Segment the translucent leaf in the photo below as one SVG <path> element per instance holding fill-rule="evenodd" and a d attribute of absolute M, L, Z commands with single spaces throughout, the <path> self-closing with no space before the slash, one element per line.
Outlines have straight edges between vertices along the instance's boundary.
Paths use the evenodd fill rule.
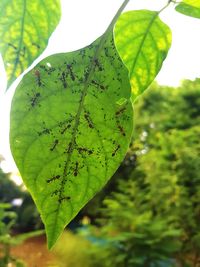
<path fill-rule="evenodd" d="M 177 5 L 175 9 L 179 12 L 185 15 L 190 16 L 196 18 L 200 18 L 200 1 L 198 0 L 184 0 L 179 4 Z"/>
<path fill-rule="evenodd" d="M 7 74 L 8 82 L 8 88 L 16 78 L 39 56 L 46 47 L 48 42 L 48 39 L 60 20 L 60 1 L 58 0 L 50 1 L 52 0 L 36 0 L 32 1 L 22 0 L 0 0 L 0 52 L 3 58 Z"/>
<path fill-rule="evenodd" d="M 128 147 L 131 138 L 133 117 L 130 96 L 130 86 L 127 70 L 120 59 L 115 48 L 113 39 L 110 35 L 103 43 L 101 37 L 89 46 L 78 51 L 54 55 L 43 60 L 23 78 L 16 91 L 13 99 L 11 113 L 11 125 L 10 140 L 12 152 L 25 184 L 31 193 L 41 215 L 46 228 L 49 248 L 53 245 L 64 228 L 87 202 L 101 189 L 116 170 L 123 159 Z"/>
<path fill-rule="evenodd" d="M 163 23 L 158 16 L 159 13 L 157 12 L 145 10 L 140 10 L 136 11 L 130 11 L 122 14 L 118 20 L 115 27 L 115 43 L 118 51 L 124 63 L 128 67 L 131 84 L 132 96 L 133 100 L 143 92 L 151 83 L 155 78 L 162 66 L 163 61 L 166 57 L 171 44 L 171 32 L 168 26 Z"/>

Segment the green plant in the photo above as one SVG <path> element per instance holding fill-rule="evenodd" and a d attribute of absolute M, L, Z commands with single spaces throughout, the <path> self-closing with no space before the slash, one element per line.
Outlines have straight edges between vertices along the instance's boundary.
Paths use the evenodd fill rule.
<path fill-rule="evenodd" d="M 89 241 L 85 240 L 84 238 L 74 234 L 68 231 L 65 231 L 53 249 L 53 253 L 55 254 L 56 258 L 58 261 L 58 266 L 61 267 L 71 267 L 69 266 L 77 267 L 81 267 L 83 266 L 88 267 L 92 266 L 90 264 L 91 259 L 87 253 L 87 251 L 91 249 L 91 245 Z"/>
<path fill-rule="evenodd" d="M 35 236 L 40 235 L 45 232 L 43 230 L 28 233 L 15 236 L 11 236 L 11 230 L 14 225 L 16 221 L 17 216 L 15 212 L 9 210 L 11 207 L 11 205 L 7 203 L 0 203 L 0 246 L 1 250 L 0 257 L 0 267 L 4 267 L 8 266 L 9 263 L 13 263 L 15 267 L 21 267 L 25 266 L 23 262 L 21 260 L 17 259 L 11 255 L 11 246 L 13 246 L 17 245 L 21 243 L 28 238 Z"/>
<path fill-rule="evenodd" d="M 180 88 L 175 89 L 153 85 L 150 91 L 141 98 L 135 105 L 136 117 L 143 119 L 137 120 L 135 126 L 133 153 L 137 155 L 137 163 L 127 177 L 125 172 L 118 172 L 119 177 L 116 181 L 117 187 L 110 195 L 106 197 L 101 206 L 101 212 L 95 226 L 90 227 L 90 231 L 85 234 L 87 238 L 95 235 L 100 245 L 93 246 L 89 251 L 93 266 L 108 267 L 116 266 L 121 267 L 134 266 L 182 266 L 197 267 L 199 262 L 199 206 L 200 202 L 199 197 L 200 190 L 199 185 L 199 138 L 200 129 L 197 125 L 200 117 L 200 108 L 198 104 L 200 93 L 200 79 L 193 81 L 184 81 Z"/>
<path fill-rule="evenodd" d="M 18 186 L 9 178 L 10 174 L 5 174 L 0 167 L 0 186 L 1 184 L 0 191 L 0 202 L 10 202 L 15 198 L 19 198 L 23 196 L 22 192 Z"/>
<path fill-rule="evenodd" d="M 199 245 L 198 241 L 199 225 L 199 158 L 199 145 L 198 138 L 200 131 L 199 123 L 200 115 L 199 101 L 200 91 L 200 80 L 196 79 L 194 82 L 190 81 L 184 81 L 180 87 L 173 91 L 172 88 L 153 86 L 152 91 L 149 91 L 138 104 L 136 115 L 140 117 L 140 121 L 136 126 L 139 138 L 141 138 L 144 131 L 146 136 L 142 140 L 142 149 L 146 149 L 146 153 L 140 157 L 139 163 L 137 167 L 137 171 L 142 172 L 145 178 L 153 189 L 151 199 L 155 201 L 156 212 L 160 213 L 168 208 L 168 212 L 174 216 L 182 232 L 181 239 L 181 248 L 178 257 L 183 266 L 186 259 L 190 258 L 190 262 L 191 266 L 196 266 L 199 259 Z M 162 193 L 161 179 L 165 181 L 163 184 L 164 188 L 169 195 L 163 198 Z M 156 113 L 159 109 L 159 115 Z M 174 185 L 172 187 L 172 180 Z"/>
<path fill-rule="evenodd" d="M 78 51 L 50 56 L 39 63 L 35 68 L 25 75 L 17 89 L 12 101 L 10 141 L 12 152 L 25 184 L 31 193 L 44 222 L 48 239 L 48 246 L 52 247 L 64 228 L 85 204 L 101 189 L 116 170 L 123 159 L 129 145 L 132 133 L 132 104 L 135 100 L 151 83 L 160 69 L 170 47 L 171 41 L 171 31 L 159 18 L 159 14 L 172 3 L 177 4 L 171 0 L 159 11 L 131 11 L 120 15 L 130 0 L 125 0 L 104 34 L 90 45 Z M 38 0 L 33 2 L 27 1 L 9 1 L 3 0 L 0 5 L 2 12 L 0 23 L 0 37 L 3 41 L 0 47 L 6 66 L 10 84 L 34 59 L 44 48 L 48 38 L 58 22 L 60 16 L 59 1 L 44 1 Z M 176 6 L 177 11 L 193 16 L 198 17 L 199 4 L 191 0 L 184 0 Z M 19 21 L 14 12 L 10 16 L 10 10 L 21 3 L 21 15 Z M 38 24 L 45 25 L 44 29 L 49 28 L 47 35 L 45 30 L 45 42 L 41 41 L 40 35 L 44 34 L 43 27 L 38 27 Z M 55 13 L 54 19 L 47 17 Z M 31 12 L 31 20 L 26 20 Z M 17 33 L 12 36 L 13 30 Z M 16 19 L 18 23 L 12 23 Z M 44 2 L 48 3 L 45 7 Z"/>
<path fill-rule="evenodd" d="M 3 245 L 2 252 L 3 250 L 3 255 L 1 255 L 0 262 L 0 266 L 7 266 L 8 263 L 13 260 L 10 255 L 10 236 L 9 234 L 10 230 L 14 223 L 16 218 L 16 214 L 14 212 L 6 211 L 4 211 L 12 206 L 10 205 L 5 203 L 1 203 L 0 206 L 0 243 L 2 247 Z M 4 220 L 9 220 L 9 223 L 4 222 Z"/>
<path fill-rule="evenodd" d="M 123 180 L 119 183 L 117 192 L 113 193 L 110 197 L 105 199 L 101 217 L 103 218 L 98 220 L 99 227 L 92 231 L 92 233 L 100 236 L 108 242 L 103 246 L 97 246 L 90 250 L 91 256 L 93 260 L 93 266 L 104 266 L 108 267 L 117 266 L 121 267 L 142 266 L 148 267 L 153 266 L 160 266 L 162 261 L 168 261 L 180 250 L 181 244 L 180 238 L 182 233 L 178 225 L 176 216 L 163 208 L 159 212 L 160 205 L 156 204 L 152 204 L 154 200 L 150 193 L 158 187 L 148 185 L 145 179 L 136 175 L 135 173 L 136 179 L 131 178 L 127 181 Z M 162 198 L 163 204 L 167 205 L 166 201 L 164 200 L 165 196 L 170 197 L 164 193 L 164 189 L 159 188 L 160 194 L 156 190 L 156 195 Z M 168 180 L 168 187 L 173 191 L 174 188 L 173 181 Z M 157 182 L 157 186 L 162 184 L 162 181 Z M 170 207 L 167 208 L 171 211 Z"/>
<path fill-rule="evenodd" d="M 33 201 L 29 193 L 24 190 L 23 190 L 21 186 L 17 186 L 14 181 L 11 180 L 9 172 L 8 174 L 7 174 L 3 172 L 1 168 L 0 169 L 0 202 L 7 203 L 12 203 L 16 199 L 20 199 L 23 203 L 19 206 L 12 205 L 12 206 L 10 210 L 17 213 L 17 218 L 16 222 L 14 226 L 17 231 L 31 231 L 39 229 L 43 228 L 42 227 L 41 219 Z"/>

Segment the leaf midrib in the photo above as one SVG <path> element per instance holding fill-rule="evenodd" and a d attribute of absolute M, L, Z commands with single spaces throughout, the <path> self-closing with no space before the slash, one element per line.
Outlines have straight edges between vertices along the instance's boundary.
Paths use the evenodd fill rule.
<path fill-rule="evenodd" d="M 130 70 L 129 77 L 131 77 L 133 75 L 137 62 L 143 47 L 145 41 L 153 24 L 155 20 L 158 16 L 159 12 L 156 12 L 152 18 L 151 19 L 145 32 L 144 31 L 144 35 L 142 39 L 138 50 L 134 61 Z"/>
<path fill-rule="evenodd" d="M 108 33 L 106 32 L 101 38 L 100 42 L 96 49 L 93 57 L 90 62 L 91 62 L 90 67 L 89 73 L 86 78 L 83 89 L 80 99 L 80 103 L 78 107 L 77 114 L 74 121 L 75 121 L 74 126 L 72 132 L 72 136 L 70 141 L 69 144 L 68 150 L 72 152 L 70 153 L 68 153 L 67 156 L 66 162 L 64 167 L 63 176 L 61 181 L 60 192 L 58 197 L 59 199 L 62 197 L 64 189 L 66 182 L 65 178 L 67 174 L 67 172 L 70 162 L 72 155 L 74 150 L 75 140 L 76 135 L 80 121 L 80 117 L 83 109 L 84 109 L 84 101 L 87 94 L 87 91 L 90 81 L 95 69 L 95 65 L 94 63 L 95 59 L 99 58 L 99 55 L 106 39 L 105 36 L 106 34 L 106 38 Z M 57 224 L 57 221 L 58 215 L 60 208 L 61 204 L 62 203 L 58 202 L 57 211 L 55 217 L 54 228 Z"/>
<path fill-rule="evenodd" d="M 104 44 L 107 36 L 107 31 L 101 38 L 101 39 L 95 50 L 94 55 L 90 62 L 90 68 L 88 76 L 86 78 L 80 99 L 81 99 L 78 108 L 76 116 L 74 120 L 74 127 L 73 127 L 71 140 L 69 141 L 69 145 L 68 150 L 72 153 L 68 153 L 63 172 L 62 180 L 61 180 L 59 193 L 58 198 L 59 199 L 63 197 L 63 193 L 65 188 L 66 181 L 66 177 L 71 158 L 74 151 L 75 140 L 80 121 L 81 114 L 84 109 L 84 101 L 87 94 L 87 91 L 93 74 L 95 70 L 95 63 L 94 65 L 95 59 L 99 59 L 99 55 Z M 55 214 L 55 218 L 52 229 L 53 228 L 54 229 L 52 238 L 50 239 L 54 240 L 55 235 L 55 231 L 58 221 L 58 216 L 61 204 L 61 202 L 57 202 L 57 211 L 53 214 Z M 73 206 L 72 209 L 73 211 Z"/>
<path fill-rule="evenodd" d="M 68 150 L 72 152 L 67 154 L 67 159 L 64 167 L 63 176 L 61 181 L 61 185 L 60 192 L 58 197 L 60 198 L 62 196 L 64 189 L 64 187 L 66 183 L 65 178 L 72 154 L 73 154 L 76 134 L 78 129 L 81 114 L 84 107 L 84 101 L 87 94 L 88 85 L 89 85 L 92 76 L 95 70 L 95 60 L 98 59 L 104 44 L 106 41 L 106 39 L 110 33 L 111 32 L 113 31 L 113 28 L 118 18 L 123 10 L 130 0 L 125 0 L 124 2 L 119 9 L 108 27 L 105 32 L 101 37 L 100 41 L 95 50 L 94 55 L 90 62 L 91 62 L 90 67 L 88 74 L 84 83 L 83 91 L 82 91 L 80 103 L 78 108 L 74 126 L 72 131 L 73 133 L 71 139 L 72 140 L 69 142 L 69 146 Z M 57 210 L 53 228 L 55 229 L 55 227 L 57 224 L 58 215 L 60 208 L 61 204 L 62 203 L 58 202 Z M 55 230 L 53 233 L 53 238 L 55 234 Z"/>
<path fill-rule="evenodd" d="M 23 10 L 21 23 L 20 38 L 19 43 L 19 47 L 17 53 L 15 62 L 13 70 L 11 74 L 10 79 L 12 82 L 13 76 L 14 75 L 18 65 L 20 54 L 22 46 L 24 34 L 25 17 L 26 13 L 26 0 L 23 0 Z"/>
<path fill-rule="evenodd" d="M 150 21 L 149 25 L 148 26 L 144 36 L 138 50 L 135 60 L 129 74 L 130 78 L 131 77 L 135 68 L 140 52 L 142 49 L 142 47 L 147 37 L 148 33 L 149 32 L 152 25 L 155 20 L 159 15 L 162 11 L 163 11 L 170 5 L 171 1 L 167 1 L 169 2 L 162 8 L 158 11 L 155 11 L 155 14 Z"/>

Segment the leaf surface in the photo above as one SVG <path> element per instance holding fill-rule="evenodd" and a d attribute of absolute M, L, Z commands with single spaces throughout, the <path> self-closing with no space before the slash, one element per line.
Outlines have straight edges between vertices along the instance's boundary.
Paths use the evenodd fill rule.
<path fill-rule="evenodd" d="M 39 63 L 34 69 L 24 76 L 15 93 L 12 104 L 10 140 L 12 152 L 25 184 L 32 195 L 44 222 L 48 239 L 48 247 L 52 247 L 64 228 L 87 202 L 101 189 L 116 170 L 123 159 L 128 147 L 131 138 L 133 123 L 132 105 L 130 99 L 130 85 L 127 70 L 119 57 L 115 48 L 113 38 L 111 34 L 103 41 L 101 37 L 89 46 L 78 51 L 50 56 Z"/>
<path fill-rule="evenodd" d="M 200 1 L 198 0 L 184 0 L 179 4 L 177 5 L 175 9 L 179 12 L 185 15 L 190 16 L 196 18 L 200 18 Z"/>
<path fill-rule="evenodd" d="M 26 68 L 30 66 L 35 59 L 41 54 L 46 47 L 50 36 L 60 20 L 60 1 L 58 0 L 50 1 L 52 0 L 36 0 L 32 1 L 24 0 L 0 0 L 0 52 L 2 55 L 4 62 L 8 80 L 8 88 L 12 83 Z"/>
<path fill-rule="evenodd" d="M 129 11 L 122 14 L 118 20 L 116 24 L 114 32 L 115 34 L 115 43 L 120 56 L 128 69 L 130 78 L 132 94 L 132 98 L 133 100 L 141 94 L 151 83 L 153 81 L 160 70 L 163 62 L 166 57 L 171 44 L 171 32 L 168 26 L 162 22 L 158 16 L 159 12 L 152 11 L 146 10 L 140 10 L 136 11 Z"/>

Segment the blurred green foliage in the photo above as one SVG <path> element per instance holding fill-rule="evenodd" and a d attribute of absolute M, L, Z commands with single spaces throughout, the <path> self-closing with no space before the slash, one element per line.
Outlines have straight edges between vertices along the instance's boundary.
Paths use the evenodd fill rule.
<path fill-rule="evenodd" d="M 53 253 L 55 254 L 57 260 L 56 263 L 57 263 L 56 267 L 88 267 L 92 267 L 90 264 L 90 255 L 88 255 L 87 251 L 91 250 L 91 245 L 89 241 L 85 240 L 84 238 L 77 235 L 75 235 L 71 232 L 69 231 L 65 231 L 59 239 L 59 241 L 58 241 L 53 249 Z"/>
<path fill-rule="evenodd" d="M 107 241 L 105 245 L 95 246 L 90 251 L 94 266 L 105 267 L 131 267 L 178 266 L 191 266 L 195 267 L 200 260 L 200 159 L 200 145 L 199 141 L 200 131 L 200 78 L 193 82 L 185 80 L 179 88 L 161 87 L 156 84 L 137 101 L 135 108 L 135 131 L 133 144 L 121 168 L 120 176 L 115 175 L 115 185 L 117 189 L 104 199 L 97 226 L 93 227 L 90 234 L 103 238 Z M 133 167 L 129 168 L 130 157 L 137 159 Z M 129 167 L 128 177 L 126 171 Z"/>
<path fill-rule="evenodd" d="M 3 172 L 1 168 L 0 169 L 0 202 L 10 202 L 15 198 L 20 198 L 22 196 L 22 192 L 18 186 L 10 179 L 10 175 L 9 173 L 7 174 Z"/>
<path fill-rule="evenodd" d="M 40 230 L 23 234 L 22 234 L 15 236 L 11 235 L 11 231 L 13 226 L 15 225 L 17 217 L 16 213 L 10 210 L 11 209 L 11 205 L 7 203 L 0 203 L 0 267 L 14 266 L 17 267 L 23 267 L 26 265 L 19 259 L 17 259 L 11 255 L 11 246 L 19 245 L 20 244 L 25 240 L 28 238 L 37 236 L 45 233 L 43 230 Z"/>
<path fill-rule="evenodd" d="M 15 223 L 14 228 L 19 231 L 30 231 L 43 228 L 43 227 L 39 214 L 31 197 L 29 193 L 20 186 L 17 186 L 14 181 L 12 181 L 10 177 L 10 173 L 4 173 L 0 167 L 0 203 L 11 203 L 10 210 L 16 212 L 18 216 L 17 217 Z M 21 199 L 22 201 L 22 205 L 13 205 L 13 201 L 16 199 Z"/>

